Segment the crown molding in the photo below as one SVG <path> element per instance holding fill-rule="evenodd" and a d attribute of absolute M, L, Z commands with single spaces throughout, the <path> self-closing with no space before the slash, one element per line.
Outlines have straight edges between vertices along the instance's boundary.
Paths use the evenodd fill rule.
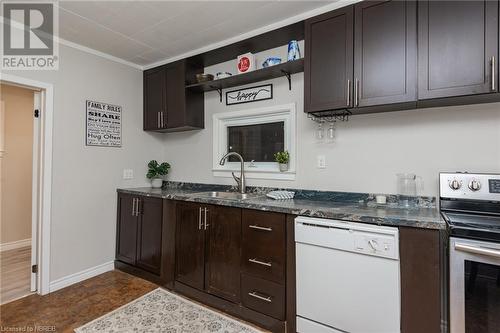
<path fill-rule="evenodd" d="M 136 69 L 144 70 L 144 67 L 140 65 L 131 62 L 104 52 L 99 51 L 82 45 L 77 43 L 72 42 L 59 37 L 58 40 L 59 44 L 67 46 L 87 53 L 107 59 L 118 63 L 123 64 Z"/>

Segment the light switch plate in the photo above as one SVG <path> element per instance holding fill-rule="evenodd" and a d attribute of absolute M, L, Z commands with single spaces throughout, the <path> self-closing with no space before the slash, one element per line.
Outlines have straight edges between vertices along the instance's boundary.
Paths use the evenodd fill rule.
<path fill-rule="evenodd" d="M 124 169 L 123 172 L 123 179 L 133 179 L 134 177 L 133 173 L 133 169 Z"/>
<path fill-rule="evenodd" d="M 318 155 L 317 158 L 317 168 L 322 169 L 326 168 L 326 156 L 324 155 Z"/>

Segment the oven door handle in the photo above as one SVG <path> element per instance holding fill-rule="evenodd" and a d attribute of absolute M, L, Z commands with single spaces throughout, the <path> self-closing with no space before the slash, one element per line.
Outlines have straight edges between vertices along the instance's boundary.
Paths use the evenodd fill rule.
<path fill-rule="evenodd" d="M 498 258 L 500 258 L 500 250 L 490 249 L 492 248 L 487 248 L 460 243 L 455 243 L 455 250 L 483 255 Z"/>

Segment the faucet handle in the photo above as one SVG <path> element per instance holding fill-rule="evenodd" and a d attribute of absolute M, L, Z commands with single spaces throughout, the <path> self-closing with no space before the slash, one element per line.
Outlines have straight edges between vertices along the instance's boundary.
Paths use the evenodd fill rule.
<path fill-rule="evenodd" d="M 233 171 L 232 174 L 232 175 L 235 181 L 237 182 L 238 186 L 240 186 L 241 182 L 241 177 L 237 177 Z"/>

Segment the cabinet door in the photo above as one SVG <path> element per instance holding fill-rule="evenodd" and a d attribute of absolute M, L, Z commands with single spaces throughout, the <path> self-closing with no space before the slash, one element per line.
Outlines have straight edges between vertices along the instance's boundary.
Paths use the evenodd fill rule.
<path fill-rule="evenodd" d="M 140 212 L 138 234 L 137 259 L 137 266 L 158 275 L 160 274 L 161 266 L 162 217 L 163 203 L 161 198 L 140 197 Z"/>
<path fill-rule="evenodd" d="M 419 99 L 437 98 L 486 93 L 497 91 L 497 83 L 493 88 L 492 81 L 492 73 L 497 74 L 492 62 L 493 56 L 498 62 L 498 1 L 421 1 L 419 5 L 418 25 L 419 29 L 418 37 L 419 53 L 418 59 L 419 75 Z"/>
<path fill-rule="evenodd" d="M 412 1 L 373 1 L 363 2 L 355 6 L 354 77 L 354 106 L 367 106 L 416 101 L 417 75 L 416 77 L 417 49 L 416 3 Z"/>
<path fill-rule="evenodd" d="M 161 113 L 165 111 L 166 95 L 166 71 L 163 67 L 155 70 L 144 72 L 144 111 L 144 125 L 143 123 L 144 130 L 156 130 L 161 128 Z"/>
<path fill-rule="evenodd" d="M 166 103 L 166 108 L 163 120 L 163 124 L 164 128 L 177 128 L 186 125 L 185 92 L 185 69 L 182 61 L 172 65 L 167 68 L 167 80 Z"/>
<path fill-rule="evenodd" d="M 202 209 L 200 205 L 188 203 L 180 203 L 177 205 L 176 228 L 176 280 L 192 287 L 202 290 L 204 286 L 205 240 L 205 232 L 202 226 Z"/>
<path fill-rule="evenodd" d="M 304 76 L 305 112 L 311 112 L 343 108 L 352 106 L 353 51 L 353 6 L 344 8 L 306 20 L 305 27 L 305 63 Z"/>
<path fill-rule="evenodd" d="M 207 248 L 206 273 L 206 290 L 210 293 L 234 302 L 239 302 L 240 298 L 240 272 L 241 250 L 241 209 L 228 207 L 209 207 L 209 212 Z"/>
<path fill-rule="evenodd" d="M 138 219 L 136 215 L 136 208 L 137 198 L 133 196 L 124 194 L 118 194 L 118 208 L 117 231 L 116 258 L 119 260 L 132 265 L 135 265 L 136 261 L 137 237 Z"/>

